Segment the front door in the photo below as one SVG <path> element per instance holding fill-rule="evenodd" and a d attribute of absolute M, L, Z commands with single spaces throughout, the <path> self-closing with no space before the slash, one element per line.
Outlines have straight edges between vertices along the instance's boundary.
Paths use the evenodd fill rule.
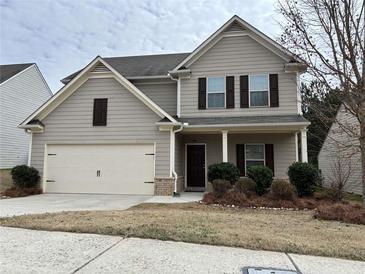
<path fill-rule="evenodd" d="M 187 190 L 205 191 L 205 145 L 197 144 L 187 145 L 187 153 L 186 157 L 187 157 L 186 161 L 187 167 Z"/>

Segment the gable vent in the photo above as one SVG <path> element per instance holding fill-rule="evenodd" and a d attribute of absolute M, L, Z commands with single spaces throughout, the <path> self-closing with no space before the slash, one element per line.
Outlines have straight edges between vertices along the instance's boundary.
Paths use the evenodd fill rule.
<path fill-rule="evenodd" d="M 244 27 L 237 22 L 233 22 L 230 26 L 228 26 L 226 30 L 227 32 L 234 31 L 242 31 L 247 30 Z"/>
<path fill-rule="evenodd" d="M 108 72 L 109 70 L 107 67 L 100 63 L 98 64 L 93 68 L 92 72 Z"/>

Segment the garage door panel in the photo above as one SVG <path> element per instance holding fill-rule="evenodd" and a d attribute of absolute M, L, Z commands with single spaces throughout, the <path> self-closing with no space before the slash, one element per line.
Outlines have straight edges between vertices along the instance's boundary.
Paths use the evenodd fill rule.
<path fill-rule="evenodd" d="M 154 191 L 154 184 L 145 182 L 153 182 L 154 178 L 154 144 L 133 144 L 131 145 L 49 145 L 48 149 L 47 164 L 47 179 L 54 182 L 46 182 L 46 192 L 81 193 L 131 194 L 141 194 L 152 195 Z"/>

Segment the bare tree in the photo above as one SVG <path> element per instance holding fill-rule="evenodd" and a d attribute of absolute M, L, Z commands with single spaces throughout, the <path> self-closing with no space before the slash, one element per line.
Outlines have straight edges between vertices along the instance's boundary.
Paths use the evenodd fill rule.
<path fill-rule="evenodd" d="M 343 151 L 340 146 L 334 153 L 334 158 L 331 165 L 331 175 L 329 179 L 331 189 L 334 191 L 334 197 L 336 201 L 342 201 L 344 192 L 346 186 L 351 178 L 352 172 L 353 172 L 351 154 L 347 151 Z"/>
<path fill-rule="evenodd" d="M 365 206 L 365 60 L 365 21 L 364 14 L 365 0 L 278 0 L 279 10 L 285 19 L 284 31 L 281 37 L 281 42 L 305 62 L 308 66 L 308 74 L 325 86 L 327 90 L 338 90 L 338 95 L 342 102 L 345 109 L 357 118 L 360 128 L 349 127 L 349 124 L 336 121 L 346 133 L 359 139 L 362 164 L 362 176 L 363 202 Z"/>

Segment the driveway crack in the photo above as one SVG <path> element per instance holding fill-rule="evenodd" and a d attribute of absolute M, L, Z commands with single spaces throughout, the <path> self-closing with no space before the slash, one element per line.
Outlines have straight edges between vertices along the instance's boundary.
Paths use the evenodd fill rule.
<path fill-rule="evenodd" d="M 125 239 L 123 238 L 122 238 L 116 242 L 108 247 L 104 250 L 95 256 L 72 272 L 70 273 L 72 274 L 76 273 L 89 264 L 93 261 L 95 260 L 105 253 L 118 244 L 123 240 Z"/>

